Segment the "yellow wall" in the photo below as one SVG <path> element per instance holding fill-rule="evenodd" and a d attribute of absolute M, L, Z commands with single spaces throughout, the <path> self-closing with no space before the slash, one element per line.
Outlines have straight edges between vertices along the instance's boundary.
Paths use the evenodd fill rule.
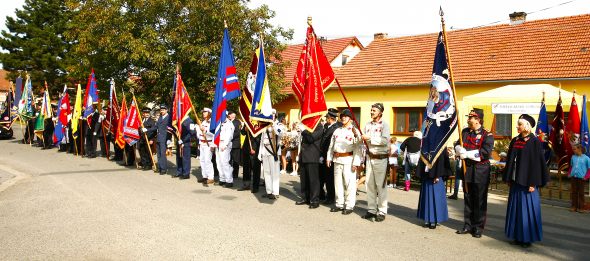
<path fill-rule="evenodd" d="M 383 102 L 385 109 L 383 119 L 388 122 L 391 128 L 394 122 L 393 107 L 425 107 L 429 86 L 425 85 L 421 86 L 406 86 L 373 88 L 343 88 L 351 107 L 361 107 L 361 118 L 359 119 L 362 128 L 370 119 L 370 111 L 372 103 Z M 489 104 L 468 104 L 463 101 L 463 97 L 475 94 L 511 84 L 535 84 L 544 83 L 562 87 L 565 91 L 570 91 L 576 90 L 578 94 L 590 94 L 590 81 L 586 80 L 566 80 L 562 81 L 541 81 L 519 82 L 483 83 L 465 84 L 460 84 L 456 86 L 457 90 L 457 96 L 461 127 L 466 127 L 466 115 L 472 107 L 477 107 L 484 110 L 484 128 L 491 129 L 493 121 L 493 115 L 491 112 L 491 103 L 503 102 L 500 100 L 489 101 Z M 290 122 L 298 121 L 299 105 L 293 96 L 274 106 L 276 110 L 287 114 L 288 120 Z M 326 93 L 326 97 L 328 108 L 337 107 L 345 107 L 346 104 L 337 87 L 331 87 Z M 562 99 L 565 112 L 569 112 L 571 97 L 563 97 Z M 551 112 L 555 110 L 555 104 L 547 104 L 547 110 Z M 518 115 L 512 115 L 513 127 L 515 127 Z M 577 101 L 579 109 L 582 109 L 582 101 Z M 408 136 L 397 136 L 402 140 Z M 538 96 L 542 98 L 542 94 L 530 94 Z M 515 128 L 512 136 L 516 135 Z M 538 115 L 531 115 L 536 119 Z M 452 138 L 454 141 L 458 136 Z M 509 96 L 510 92 L 505 95 Z"/>

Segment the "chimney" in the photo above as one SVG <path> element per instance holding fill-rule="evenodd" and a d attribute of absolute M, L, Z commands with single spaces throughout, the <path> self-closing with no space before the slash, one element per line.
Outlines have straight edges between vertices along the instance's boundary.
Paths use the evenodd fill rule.
<path fill-rule="evenodd" d="M 326 37 L 322 36 L 323 37 L 320 37 L 319 41 L 321 46 L 322 46 L 328 41 Z"/>
<path fill-rule="evenodd" d="M 510 21 L 510 25 L 518 25 L 524 23 L 526 20 L 527 13 L 525 12 L 515 12 L 510 14 L 509 13 Z"/>
<path fill-rule="evenodd" d="M 388 34 L 386 33 L 375 33 L 374 36 L 374 40 L 383 39 L 387 38 Z"/>

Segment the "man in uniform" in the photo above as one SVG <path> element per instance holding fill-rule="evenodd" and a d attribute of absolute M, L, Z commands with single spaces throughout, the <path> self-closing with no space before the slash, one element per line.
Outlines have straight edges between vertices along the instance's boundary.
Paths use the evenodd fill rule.
<path fill-rule="evenodd" d="M 141 163 L 143 170 L 148 170 L 152 169 L 152 156 L 150 152 L 149 146 L 153 143 L 153 139 L 156 135 L 156 127 L 155 129 L 156 123 L 152 118 L 150 114 L 151 110 L 146 107 L 142 109 L 142 123 L 143 127 L 140 133 L 140 139 L 138 143 L 140 155 Z M 147 140 L 145 139 L 147 135 Z"/>
<path fill-rule="evenodd" d="M 331 208 L 330 212 L 338 212 L 342 211 L 343 215 L 351 214 L 355 205 L 356 199 L 356 170 L 360 165 L 361 152 L 360 145 L 360 132 L 355 127 L 352 121 L 352 114 L 350 110 L 344 109 L 340 115 L 343 126 L 336 129 L 331 136 L 329 146 L 326 155 L 326 166 L 335 170 L 334 175 L 335 195 L 336 201 L 335 207 Z"/>
<path fill-rule="evenodd" d="M 108 143 L 106 138 L 108 135 L 109 129 L 108 131 L 108 126 L 105 126 L 106 112 L 108 108 L 109 107 L 105 105 L 100 112 L 99 120 L 100 124 L 99 128 L 100 130 L 98 136 L 101 152 L 101 157 L 107 157 L 110 148 L 108 147 Z"/>
<path fill-rule="evenodd" d="M 51 104 L 51 108 L 53 117 L 52 118 L 48 118 L 44 120 L 43 141 L 43 148 L 41 149 L 51 149 L 53 146 L 53 135 L 55 127 L 55 123 L 57 120 L 57 104 Z"/>
<path fill-rule="evenodd" d="M 90 114 L 86 123 L 88 123 L 88 127 L 86 131 L 86 152 L 85 156 L 89 158 L 96 158 L 97 141 L 98 133 L 101 129 L 101 125 L 99 121 L 99 113 L 97 107 L 97 102 L 92 105 L 94 110 L 91 115 Z"/>
<path fill-rule="evenodd" d="M 170 143 L 171 136 L 168 132 L 168 128 L 171 122 L 171 118 L 167 110 L 167 106 L 163 103 L 160 107 L 160 115 L 155 125 L 147 132 L 156 130 L 157 151 L 158 163 L 158 170 L 161 176 L 162 175 L 166 174 L 168 169 L 167 163 L 168 163 L 166 155 L 167 147 Z"/>
<path fill-rule="evenodd" d="M 234 125 L 234 131 L 232 139 L 231 156 L 231 163 L 233 170 L 232 175 L 233 179 L 237 179 L 239 174 L 239 170 L 241 155 L 241 137 L 240 132 L 241 122 L 236 117 L 236 113 L 233 111 L 229 111 L 228 117 Z"/>
<path fill-rule="evenodd" d="M 233 175 L 232 173 L 233 169 L 230 160 L 231 156 L 232 144 L 232 140 L 234 136 L 234 125 L 232 121 L 228 118 L 221 124 L 221 125 L 219 146 L 215 148 L 216 159 L 216 163 L 219 173 L 219 182 L 215 185 L 225 186 L 223 187 L 229 188 L 233 187 Z"/>
<path fill-rule="evenodd" d="M 194 124 L 189 116 L 181 123 L 181 131 L 180 135 L 177 140 L 176 159 L 177 170 L 176 175 L 172 175 L 172 179 L 177 177 L 182 180 L 190 178 L 191 164 L 191 138 L 194 134 L 193 130 L 195 129 L 190 127 Z"/>
<path fill-rule="evenodd" d="M 302 131 L 301 151 L 299 155 L 301 173 L 300 180 L 302 199 L 295 204 L 298 205 L 309 204 L 309 208 L 312 209 L 319 207 L 320 182 L 319 179 L 319 164 L 321 155 L 320 144 L 323 132 L 323 128 L 321 124 L 318 124 L 313 133 L 308 130 Z"/>
<path fill-rule="evenodd" d="M 489 160 L 493 151 L 494 141 L 492 133 L 482 127 L 483 123 L 483 110 L 475 108 L 468 114 L 468 127 L 462 130 L 462 136 L 463 146 L 457 145 L 455 148 L 457 154 L 464 160 L 465 170 L 461 169 L 465 173 L 464 178 L 464 227 L 460 230 L 456 231 L 457 234 L 464 234 L 471 233 L 473 237 L 480 238 L 485 225 L 487 208 L 488 187 L 490 179 L 490 173 L 491 169 Z"/>
<path fill-rule="evenodd" d="M 251 190 L 252 193 L 256 193 L 259 191 L 259 187 L 261 171 L 261 163 L 258 158 L 260 139 L 260 135 L 256 137 L 252 137 L 247 128 L 245 124 L 242 130 L 242 134 L 245 135 L 244 145 L 242 147 L 243 179 L 243 183 L 242 187 L 237 190 L 240 191 Z"/>
<path fill-rule="evenodd" d="M 202 119 L 201 124 L 197 136 L 198 140 L 199 138 L 200 162 L 202 179 L 198 181 L 206 185 L 214 183 L 214 173 L 212 159 L 212 155 L 213 135 L 209 130 L 210 124 L 210 118 L 212 110 L 209 108 L 204 108 L 202 111 Z"/>
<path fill-rule="evenodd" d="M 384 108 L 383 103 L 374 103 L 371 108 L 371 121 L 365 125 L 365 130 L 362 138 L 368 146 L 366 165 L 366 176 L 367 198 L 368 210 L 366 214 L 363 218 L 380 222 L 384 220 L 387 213 L 387 190 L 385 186 L 387 176 L 390 129 L 388 124 L 382 120 Z"/>
<path fill-rule="evenodd" d="M 321 140 L 321 151 L 322 155 L 320 158 L 320 200 L 325 200 L 324 203 L 328 205 L 333 204 L 335 199 L 334 174 L 334 166 L 327 166 L 326 164 L 327 154 L 330 144 L 332 136 L 335 130 L 342 126 L 342 123 L 337 121 L 338 111 L 331 107 L 326 115 L 326 122 L 324 125 L 323 132 Z M 326 189 L 324 192 L 324 185 Z"/>
<path fill-rule="evenodd" d="M 262 162 L 265 182 L 266 193 L 266 197 L 273 200 L 279 198 L 280 178 L 280 163 L 279 159 L 281 154 L 280 140 L 284 132 L 284 128 L 278 125 L 276 120 L 273 125 L 267 128 L 262 134 L 259 151 L 258 159 Z"/>

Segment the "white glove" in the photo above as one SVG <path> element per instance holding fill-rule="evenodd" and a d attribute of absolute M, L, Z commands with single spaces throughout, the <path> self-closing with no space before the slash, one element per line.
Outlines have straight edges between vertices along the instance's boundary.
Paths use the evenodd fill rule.
<path fill-rule="evenodd" d="M 220 145 L 220 150 L 223 151 L 228 147 L 224 145 Z"/>
<path fill-rule="evenodd" d="M 455 153 L 458 155 L 462 153 L 460 152 L 465 148 L 461 147 L 463 146 L 457 145 L 453 148 L 455 149 Z"/>
<path fill-rule="evenodd" d="M 182 140 L 178 140 L 178 144 L 181 145 L 183 144 L 183 141 Z"/>
<path fill-rule="evenodd" d="M 142 128 L 142 132 L 145 132 L 143 133 L 147 132 L 147 128 Z"/>
<path fill-rule="evenodd" d="M 319 163 L 323 163 L 324 159 L 325 158 L 321 157 L 319 159 Z"/>
<path fill-rule="evenodd" d="M 467 153 L 466 149 L 459 145 L 458 144 L 455 148 L 456 154 L 460 156 L 461 159 L 465 159 L 467 157 L 466 154 Z"/>
<path fill-rule="evenodd" d="M 167 140 L 166 143 L 167 146 L 170 146 L 172 142 L 169 140 Z"/>
<path fill-rule="evenodd" d="M 473 160 L 478 162 L 481 161 L 480 154 L 479 155 L 479 150 L 469 150 L 471 151 L 466 151 L 466 158 Z"/>
<path fill-rule="evenodd" d="M 192 130 L 196 131 L 198 128 L 196 124 L 190 124 L 190 125 L 189 129 Z"/>
<path fill-rule="evenodd" d="M 98 134 L 95 132 L 93 132 L 93 135 L 96 136 Z"/>

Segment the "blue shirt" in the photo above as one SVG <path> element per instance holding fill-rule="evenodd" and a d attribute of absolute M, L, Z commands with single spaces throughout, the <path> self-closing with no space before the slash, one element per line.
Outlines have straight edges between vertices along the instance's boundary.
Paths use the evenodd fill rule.
<path fill-rule="evenodd" d="M 590 168 L 590 158 L 587 156 L 583 154 L 580 156 L 574 154 L 571 159 L 571 177 L 576 178 L 584 178 L 587 172 Z"/>

